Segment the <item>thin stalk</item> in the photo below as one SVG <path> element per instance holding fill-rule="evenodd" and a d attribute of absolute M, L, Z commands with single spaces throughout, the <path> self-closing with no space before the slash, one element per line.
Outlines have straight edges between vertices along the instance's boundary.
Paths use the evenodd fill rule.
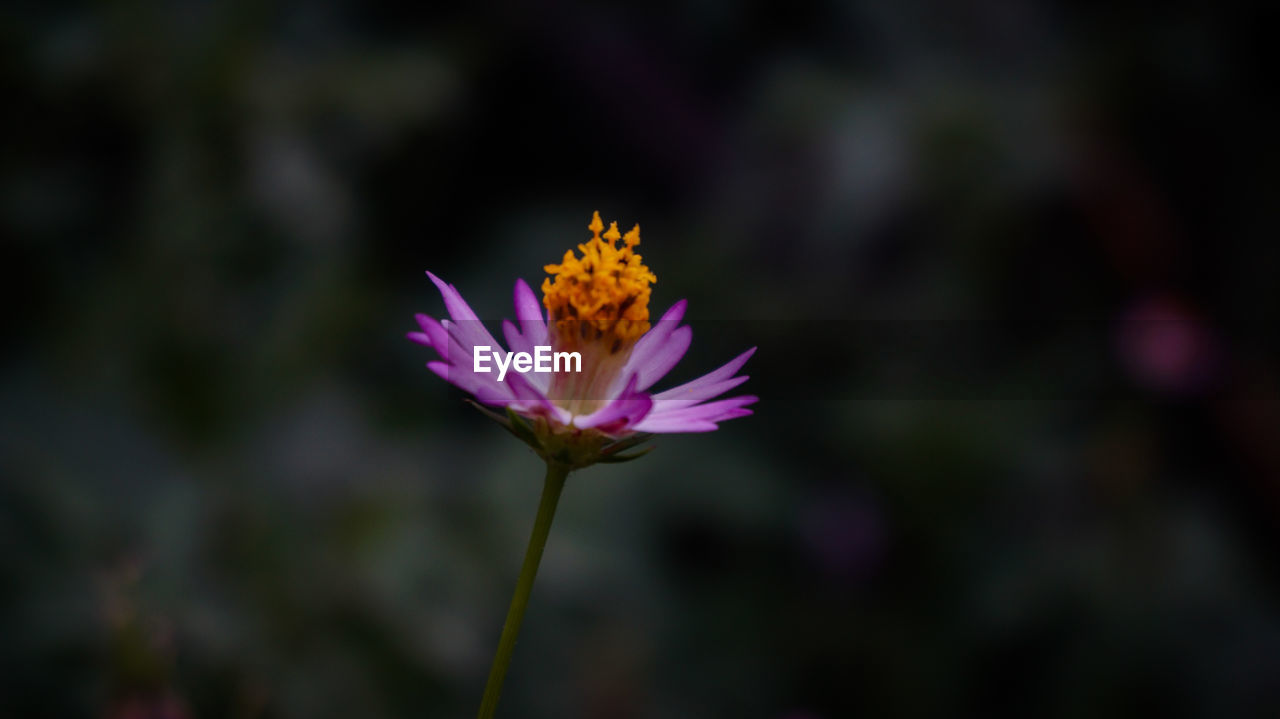
<path fill-rule="evenodd" d="M 569 469 L 562 465 L 548 462 L 546 476 L 534 524 L 512 600 L 509 608 L 484 692 L 477 719 L 490 719 L 494 716 L 506 673 L 509 665 L 559 500 Z"/>

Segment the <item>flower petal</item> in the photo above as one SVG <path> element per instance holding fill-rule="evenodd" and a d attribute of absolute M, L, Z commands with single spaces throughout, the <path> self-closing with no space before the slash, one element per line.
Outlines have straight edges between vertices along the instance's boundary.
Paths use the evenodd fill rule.
<path fill-rule="evenodd" d="M 652 399 L 645 393 L 636 390 L 638 377 L 633 374 L 620 395 L 601 409 L 587 415 L 573 418 L 573 425 L 579 429 L 598 428 L 602 431 L 618 430 L 635 423 L 648 414 L 653 405 Z"/>
<path fill-rule="evenodd" d="M 666 342 L 670 334 L 678 327 L 687 306 L 687 300 L 682 299 L 669 308 L 663 315 L 636 343 L 627 364 L 628 371 L 648 362 L 653 353 L 659 350 Z"/>
<path fill-rule="evenodd" d="M 704 420 L 647 418 L 632 427 L 635 431 L 657 434 L 688 433 L 705 432 L 717 430 L 718 426 L 716 423 Z"/>
<path fill-rule="evenodd" d="M 469 306 L 456 288 L 450 284 L 446 283 L 428 270 L 427 275 L 441 293 L 450 316 L 454 321 L 477 320 L 480 319 Z"/>
<path fill-rule="evenodd" d="M 518 408 L 529 413 L 558 419 L 567 414 L 555 406 L 547 397 L 543 388 L 539 388 L 532 380 L 540 376 L 536 374 L 526 375 L 511 371 L 506 376 L 504 381 L 508 384 L 513 395 L 519 402 Z"/>
<path fill-rule="evenodd" d="M 667 374 L 679 361 L 686 353 L 691 343 L 692 331 L 690 327 L 684 326 L 676 329 L 670 333 L 666 341 L 649 355 L 648 359 L 642 364 L 635 365 L 635 370 L 639 376 L 638 389 L 647 389 Z"/>
<path fill-rule="evenodd" d="M 715 417 L 728 410 L 738 409 L 754 403 L 758 401 L 758 397 L 750 395 L 744 395 L 711 402 L 697 403 L 685 400 L 673 400 L 655 401 L 651 416 L 660 417 L 677 416 L 703 418 L 716 421 Z"/>
<path fill-rule="evenodd" d="M 509 320 L 504 320 L 502 324 L 503 331 L 503 335 L 511 352 L 524 352 L 531 353 L 534 351 L 532 342 L 516 328 L 515 324 Z"/>
<path fill-rule="evenodd" d="M 742 408 L 759 400 L 756 396 L 745 395 L 718 401 L 701 404 L 694 404 L 685 400 L 668 400 L 655 403 L 654 409 L 644 419 L 633 426 L 636 431 L 662 433 L 704 431 L 715 428 L 715 423 L 751 414 L 751 410 Z M 711 428 L 705 427 L 703 423 L 711 423 Z"/>
<path fill-rule="evenodd" d="M 519 322 L 524 336 L 528 339 L 531 345 L 547 345 L 548 332 L 546 320 L 544 316 L 542 306 L 534 292 L 523 279 L 517 279 L 513 298 L 516 318 Z"/>
<path fill-rule="evenodd" d="M 750 378 L 746 374 L 732 378 L 687 389 L 684 384 L 680 387 L 653 394 L 655 401 L 686 400 L 701 402 L 714 398 L 740 385 Z"/>
<path fill-rule="evenodd" d="M 480 375 L 470 370 L 451 365 L 442 361 L 434 361 L 426 363 L 429 369 L 446 381 L 475 396 L 477 400 L 489 404 L 508 404 L 515 399 L 511 391 L 504 383 L 498 383 L 491 374 Z"/>
<path fill-rule="evenodd" d="M 520 334 L 513 323 L 508 320 L 504 320 L 503 325 L 504 336 L 510 348 L 510 353 L 524 352 L 532 356 L 535 351 L 535 347 L 525 336 Z M 512 367 L 508 372 L 508 377 L 518 373 L 544 396 L 549 389 L 552 375 L 544 372 L 535 372 L 519 373 Z"/>
<path fill-rule="evenodd" d="M 654 399 L 693 399 L 701 395 L 712 385 L 729 380 L 747 361 L 756 351 L 758 347 L 752 347 L 721 367 L 699 378 L 656 394 Z M 736 385 L 731 385 L 723 390 L 714 394 L 704 395 L 709 399 Z"/>
<path fill-rule="evenodd" d="M 456 332 L 451 332 L 469 353 L 475 346 L 488 346 L 495 351 L 502 350 L 475 313 L 469 306 L 455 287 L 446 283 L 428 270 L 427 274 L 440 292 L 450 316 L 453 321 L 452 326 L 456 328 Z"/>
<path fill-rule="evenodd" d="M 440 323 L 433 318 L 427 315 L 419 313 L 415 317 L 424 335 L 429 339 L 429 346 L 431 346 L 443 355 L 446 351 L 448 343 L 448 333 Z"/>

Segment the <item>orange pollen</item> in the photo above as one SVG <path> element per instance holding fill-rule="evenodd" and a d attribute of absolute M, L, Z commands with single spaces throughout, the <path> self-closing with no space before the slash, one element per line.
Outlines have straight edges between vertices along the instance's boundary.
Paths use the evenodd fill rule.
<path fill-rule="evenodd" d="M 657 279 L 634 250 L 640 241 L 639 225 L 622 236 L 615 222 L 601 235 L 604 226 L 597 211 L 588 227 L 594 235 L 590 240 L 578 246 L 581 258 L 569 249 L 559 264 L 547 264 L 544 269 L 551 277 L 543 280 L 544 304 L 548 311 L 560 347 L 580 346 L 597 342 L 611 355 L 627 349 L 650 328 L 648 306 L 652 284 Z M 624 246 L 616 246 L 621 237 Z"/>

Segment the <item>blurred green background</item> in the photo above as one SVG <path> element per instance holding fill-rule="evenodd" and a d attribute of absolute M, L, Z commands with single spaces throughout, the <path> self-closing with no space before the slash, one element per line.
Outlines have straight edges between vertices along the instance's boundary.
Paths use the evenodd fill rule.
<path fill-rule="evenodd" d="M 443 312 L 426 268 L 454 283 L 496 331 L 517 276 L 539 285 L 543 266 L 585 238 L 590 211 L 644 228 L 643 254 L 657 275 L 655 311 L 687 296 L 695 347 L 673 375 L 688 379 L 758 343 L 745 389 L 761 397 L 756 414 L 708 435 L 663 437 L 644 461 L 575 473 L 563 498 L 500 710 L 505 717 L 760 717 L 782 719 L 1006 713 L 1021 716 L 1276 716 L 1280 711 L 1280 608 L 1277 603 L 1280 484 L 1273 112 L 1261 64 L 1267 24 L 1244 8 L 1218 3 L 913 2 L 655 3 L 635 11 L 556 2 L 455 5 L 187 2 L 7 3 L 1 12 L 0 257 L 7 293 L 0 388 L 0 715 L 8 717 L 447 717 L 475 712 L 537 502 L 541 463 L 422 367 L 432 354 L 404 339 L 414 312 Z"/>

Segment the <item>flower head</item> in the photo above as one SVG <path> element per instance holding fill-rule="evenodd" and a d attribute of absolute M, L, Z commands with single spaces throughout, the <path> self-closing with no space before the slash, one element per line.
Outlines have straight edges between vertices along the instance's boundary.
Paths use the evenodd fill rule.
<path fill-rule="evenodd" d="M 641 238 L 638 224 L 623 236 L 613 222 L 606 231 L 597 212 L 588 226 L 592 239 L 567 252 L 559 264 L 546 264 L 541 304 L 524 280 L 516 280 L 514 298 L 516 323 L 503 321 L 507 349 L 501 348 L 455 288 L 427 272 L 441 293 L 450 318 L 438 321 L 422 313 L 416 316 L 421 331 L 408 333 L 409 339 L 435 349 L 441 359 L 427 363 L 429 369 L 486 405 L 506 407 L 506 416 L 489 413 L 545 456 L 575 467 L 619 458 L 618 450 L 635 446 L 654 433 L 702 432 L 716 429 L 719 421 L 749 415 L 756 397 L 747 395 L 711 401 L 749 379 L 736 374 L 755 351 L 754 347 L 707 375 L 660 393 L 647 390 L 669 372 L 689 348 L 693 331 L 681 324 L 687 303 L 682 299 L 651 323 L 648 303 L 655 277 L 635 249 Z M 537 355 L 538 348 L 546 348 L 566 361 L 547 371 L 519 360 Z M 489 371 L 477 359 L 487 353 L 502 372 Z"/>

